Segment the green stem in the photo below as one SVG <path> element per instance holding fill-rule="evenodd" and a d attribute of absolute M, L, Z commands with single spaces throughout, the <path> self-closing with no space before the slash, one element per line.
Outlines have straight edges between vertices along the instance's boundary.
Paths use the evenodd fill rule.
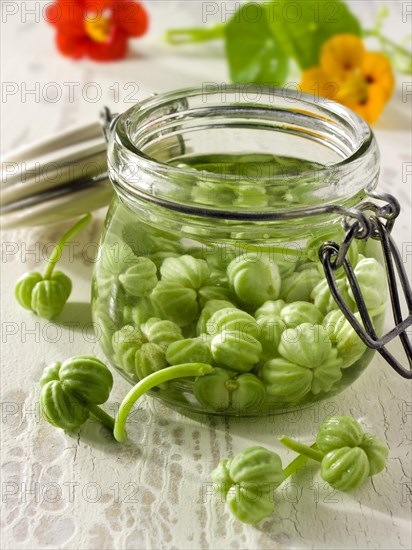
<path fill-rule="evenodd" d="M 82 218 L 70 229 L 60 238 L 55 247 L 45 269 L 43 277 L 46 280 L 51 278 L 55 265 L 60 258 L 62 253 L 63 248 L 67 241 L 68 241 L 79 232 L 90 222 L 92 218 L 92 214 L 89 213 Z"/>
<path fill-rule="evenodd" d="M 390 46 L 394 50 L 400 54 L 406 56 L 410 58 L 411 54 L 407 49 L 399 45 L 390 39 L 380 34 L 380 32 L 374 29 L 369 30 L 364 30 L 362 34 L 366 37 L 371 36 L 375 37 L 385 46 Z"/>
<path fill-rule="evenodd" d="M 92 415 L 99 420 L 105 425 L 112 431 L 114 430 L 115 422 L 113 418 L 97 405 L 93 404 L 88 404 L 87 407 Z"/>
<path fill-rule="evenodd" d="M 153 373 L 143 379 L 132 388 L 126 396 L 121 404 L 115 420 L 114 431 L 114 436 L 117 441 L 122 442 L 126 437 L 125 426 L 128 415 L 136 401 L 147 391 L 160 384 L 174 379 L 186 377 L 195 377 L 213 373 L 214 369 L 211 365 L 200 363 L 188 363 L 175 366 L 169 367 Z"/>
<path fill-rule="evenodd" d="M 314 460 L 318 462 L 321 462 L 324 456 L 321 452 L 312 447 L 307 446 L 296 441 L 288 437 L 283 435 L 283 436 L 278 437 L 279 442 L 289 449 Z"/>
<path fill-rule="evenodd" d="M 225 24 L 218 24 L 208 28 L 196 28 L 174 29 L 167 31 L 165 36 L 166 42 L 172 45 L 180 45 L 190 43 L 198 43 L 223 38 Z"/>

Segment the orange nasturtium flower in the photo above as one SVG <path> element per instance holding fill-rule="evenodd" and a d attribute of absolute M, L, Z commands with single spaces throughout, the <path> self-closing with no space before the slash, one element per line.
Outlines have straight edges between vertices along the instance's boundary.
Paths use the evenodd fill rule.
<path fill-rule="evenodd" d="M 333 37 L 323 45 L 320 58 L 320 66 L 311 68 L 303 72 L 300 86 L 302 91 L 332 99 L 348 107 L 360 115 L 369 123 L 375 122 L 392 94 L 394 86 L 394 78 L 390 62 L 382 53 L 366 51 L 362 41 L 358 36 L 347 34 L 340 34 Z"/>

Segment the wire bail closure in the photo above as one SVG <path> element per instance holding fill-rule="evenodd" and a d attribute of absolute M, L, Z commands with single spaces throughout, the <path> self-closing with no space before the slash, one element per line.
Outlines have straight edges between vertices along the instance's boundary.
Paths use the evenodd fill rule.
<path fill-rule="evenodd" d="M 412 379 L 412 345 L 406 331 L 412 324 L 412 292 L 400 253 L 393 240 L 391 233 L 394 223 L 400 212 L 400 204 L 392 195 L 369 190 L 368 195 L 372 198 L 386 202 L 382 207 L 371 201 L 366 201 L 359 206 L 358 211 L 355 221 L 351 220 L 353 213 L 348 211 L 343 220 L 343 224 L 347 232 L 342 243 L 326 242 L 319 248 L 319 256 L 324 268 L 324 272 L 333 297 L 343 314 L 362 340 L 369 348 L 377 350 L 380 354 L 398 374 L 407 379 Z M 379 241 L 383 252 L 395 327 L 382 337 L 378 338 L 369 314 L 358 282 L 351 264 L 347 256 L 348 251 L 353 239 L 366 240 L 370 238 Z M 334 272 L 343 266 L 364 326 L 360 324 L 339 291 Z M 404 368 L 385 346 L 396 337 L 399 337 L 409 364 L 409 368 Z M 403 319 L 397 282 L 396 272 L 401 284 L 408 310 L 408 316 Z"/>
<path fill-rule="evenodd" d="M 335 213 L 343 215 L 343 225 L 347 232 L 341 244 L 329 241 L 324 243 L 319 250 L 319 255 L 331 293 L 339 308 L 366 346 L 379 352 L 394 370 L 404 378 L 412 379 L 412 346 L 406 331 L 412 324 L 412 292 L 400 254 L 391 236 L 394 223 L 400 212 L 400 204 L 392 195 L 371 190 L 366 192 L 370 198 L 386 202 L 382 206 L 370 201 L 363 202 L 356 208 L 347 208 L 336 205 L 330 205 L 307 208 L 305 212 L 300 210 L 278 215 L 278 219 L 292 219 L 299 216 L 306 217 Z M 380 241 L 384 257 L 395 327 L 381 338 L 378 337 L 369 314 L 358 282 L 347 254 L 353 239 L 366 240 L 370 238 Z M 338 289 L 334 272 L 343 266 L 364 326 L 359 323 Z M 119 115 L 111 113 L 105 106 L 99 115 L 104 136 L 107 142 Z M 386 349 L 386 345 L 399 336 L 409 364 L 409 368 L 403 367 L 395 357 Z M 396 277 L 396 270 L 400 281 L 408 310 L 408 316 L 403 319 Z"/>

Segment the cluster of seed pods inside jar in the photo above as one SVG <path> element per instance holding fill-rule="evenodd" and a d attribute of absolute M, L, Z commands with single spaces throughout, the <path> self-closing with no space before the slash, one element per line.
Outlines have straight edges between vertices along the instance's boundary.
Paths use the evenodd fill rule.
<path fill-rule="evenodd" d="M 250 414 L 266 408 L 288 408 L 336 393 L 345 374 L 358 367 L 367 349 L 337 306 L 328 287 L 317 253 L 322 236 L 309 241 L 298 258 L 263 247 L 228 249 L 224 247 L 211 249 L 201 245 L 184 246 L 177 236 L 152 228 L 137 235 L 125 224 L 110 246 L 105 244 L 96 270 L 95 281 L 94 319 L 98 325 L 102 346 L 112 363 L 135 382 L 167 366 L 191 363 L 206 363 L 216 368 L 214 372 L 193 381 L 190 404 L 212 412 Z M 386 306 L 386 279 L 384 270 L 377 259 L 367 254 L 363 243 L 352 243 L 349 256 L 372 319 L 381 318 Z M 336 271 L 338 288 L 359 320 L 352 292 L 343 269 Z M 172 395 L 174 382 L 170 382 L 157 389 Z M 337 240 L 342 237 L 338 227 L 334 232 Z"/>

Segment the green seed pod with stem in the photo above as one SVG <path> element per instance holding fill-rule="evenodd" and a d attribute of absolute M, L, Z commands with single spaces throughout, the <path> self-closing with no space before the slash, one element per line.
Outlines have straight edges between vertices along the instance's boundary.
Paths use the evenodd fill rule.
<path fill-rule="evenodd" d="M 62 363 L 58 362 L 54 363 L 45 369 L 40 382 L 41 389 L 40 404 L 44 418 L 52 425 L 69 431 L 79 428 L 91 414 L 112 430 L 114 426 L 114 419 L 98 406 L 108 400 L 113 384 L 113 377 L 107 366 L 95 357 L 87 356 L 75 356 Z"/>
<path fill-rule="evenodd" d="M 357 421 L 351 416 L 334 416 L 325 420 L 317 436 L 315 449 L 306 446 L 286 436 L 282 436 L 278 438 L 281 443 L 288 448 L 298 453 L 321 463 L 321 477 L 335 489 L 345 491 L 351 491 L 362 485 L 368 477 L 375 475 L 384 469 L 388 453 L 388 449 L 379 437 L 364 433 Z"/>
<path fill-rule="evenodd" d="M 46 268 L 42 276 L 39 272 L 32 272 L 24 274 L 18 281 L 15 288 L 15 297 L 22 307 L 31 310 L 39 316 L 47 319 L 51 319 L 57 316 L 62 310 L 70 295 L 72 288 L 71 279 L 61 272 L 53 272 L 56 264 L 60 258 L 65 244 L 88 224 L 92 218 L 92 214 L 87 214 L 60 238 L 52 252 L 51 256 L 47 263 Z"/>

